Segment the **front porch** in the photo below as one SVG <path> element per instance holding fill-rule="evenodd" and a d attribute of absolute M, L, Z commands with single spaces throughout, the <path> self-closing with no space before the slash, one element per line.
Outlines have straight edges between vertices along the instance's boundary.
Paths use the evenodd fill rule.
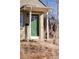
<path fill-rule="evenodd" d="M 33 39 L 34 40 L 48 40 L 49 38 L 49 28 L 48 24 L 49 26 L 48 21 L 48 9 L 50 8 L 44 8 L 36 7 L 24 6 L 22 7 L 20 13 L 21 11 L 21 15 L 23 15 L 23 20 L 24 34 L 24 38 L 20 39 L 23 40 L 24 39 L 28 41 Z M 44 16 L 46 13 L 46 24 L 47 22 L 46 28 L 47 38 L 45 38 L 44 29 Z M 39 9 L 40 9 L 40 10 L 39 11 Z"/>

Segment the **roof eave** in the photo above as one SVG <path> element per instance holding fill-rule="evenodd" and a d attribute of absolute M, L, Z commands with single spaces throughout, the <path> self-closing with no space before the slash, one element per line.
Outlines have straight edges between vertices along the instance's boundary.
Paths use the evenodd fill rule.
<path fill-rule="evenodd" d="M 48 6 L 40 0 L 39 1 L 46 7 Z"/>

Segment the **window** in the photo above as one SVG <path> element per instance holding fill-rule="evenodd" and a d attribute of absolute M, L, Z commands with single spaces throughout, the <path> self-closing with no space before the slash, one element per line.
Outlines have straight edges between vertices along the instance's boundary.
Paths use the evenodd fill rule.
<path fill-rule="evenodd" d="M 20 27 L 23 27 L 23 13 L 20 13 Z"/>

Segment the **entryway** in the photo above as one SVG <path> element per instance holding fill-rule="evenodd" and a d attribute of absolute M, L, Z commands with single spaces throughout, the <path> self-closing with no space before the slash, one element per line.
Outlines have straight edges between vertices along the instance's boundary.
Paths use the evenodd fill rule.
<path fill-rule="evenodd" d="M 39 15 L 33 14 L 32 13 L 31 24 L 31 38 L 34 39 L 32 38 L 36 39 L 34 38 L 39 39 Z"/>

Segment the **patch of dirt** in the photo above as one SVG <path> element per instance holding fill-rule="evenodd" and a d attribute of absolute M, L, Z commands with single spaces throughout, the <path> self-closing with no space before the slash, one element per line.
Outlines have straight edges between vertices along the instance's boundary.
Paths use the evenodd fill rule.
<path fill-rule="evenodd" d="M 58 59 L 59 54 L 58 50 L 59 52 L 58 46 L 51 43 L 45 42 L 21 42 L 21 52 L 20 56 L 21 54 L 21 59 Z"/>

